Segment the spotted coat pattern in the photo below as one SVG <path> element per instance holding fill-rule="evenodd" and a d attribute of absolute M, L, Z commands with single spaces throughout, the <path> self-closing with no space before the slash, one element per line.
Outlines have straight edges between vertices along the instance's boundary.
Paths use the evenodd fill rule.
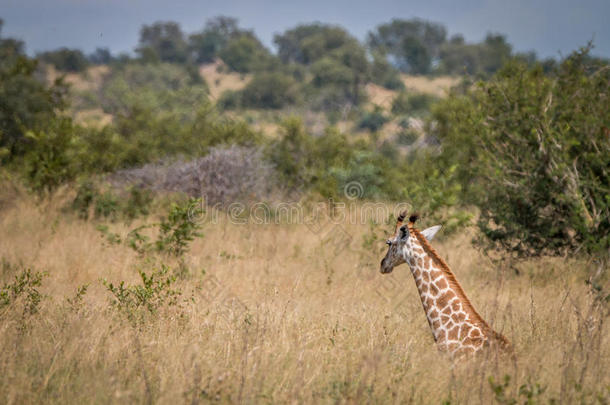
<path fill-rule="evenodd" d="M 409 265 L 417 287 L 426 316 L 434 337 L 440 349 L 454 355 L 474 353 L 490 344 L 498 343 L 502 346 L 509 346 L 508 340 L 491 329 L 475 310 L 447 265 L 428 243 L 424 236 L 410 223 L 408 227 L 402 226 L 394 239 L 388 240 L 390 247 L 386 256 L 382 262 L 381 273 L 388 273 L 392 271 L 393 267 L 405 262 Z"/>

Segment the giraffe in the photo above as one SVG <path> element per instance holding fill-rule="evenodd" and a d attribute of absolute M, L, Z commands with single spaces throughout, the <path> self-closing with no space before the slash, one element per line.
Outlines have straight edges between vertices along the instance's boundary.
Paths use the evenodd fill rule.
<path fill-rule="evenodd" d="M 406 262 L 411 269 L 434 339 L 440 350 L 448 352 L 452 356 L 474 353 L 485 347 L 495 346 L 506 352 L 512 351 L 509 341 L 502 335 L 493 330 L 476 311 L 445 261 L 439 256 L 429 243 L 441 227 L 440 225 L 428 228 L 421 232 L 414 227 L 418 215 L 412 215 L 409 219 L 408 225 L 402 225 L 407 212 L 403 212 L 399 215 L 394 236 L 386 241 L 389 248 L 387 253 L 381 262 L 380 270 L 382 274 L 391 273 L 394 267 Z"/>

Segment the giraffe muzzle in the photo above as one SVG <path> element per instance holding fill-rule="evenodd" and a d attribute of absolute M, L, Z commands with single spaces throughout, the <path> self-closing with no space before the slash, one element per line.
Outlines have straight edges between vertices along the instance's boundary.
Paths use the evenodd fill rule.
<path fill-rule="evenodd" d="M 393 266 L 389 265 L 386 260 L 386 258 L 383 258 L 380 265 L 380 272 L 383 274 L 387 274 L 392 272 L 393 270 Z"/>

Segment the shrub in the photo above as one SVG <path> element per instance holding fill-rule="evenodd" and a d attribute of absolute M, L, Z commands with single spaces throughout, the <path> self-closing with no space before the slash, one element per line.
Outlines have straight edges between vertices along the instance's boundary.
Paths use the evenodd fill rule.
<path fill-rule="evenodd" d="M 48 51 L 37 55 L 40 60 L 53 65 L 59 70 L 67 72 L 82 72 L 89 66 L 89 62 L 83 52 L 77 49 L 69 49 L 64 47 L 53 51 Z"/>
<path fill-rule="evenodd" d="M 0 309 L 22 303 L 24 315 L 38 313 L 38 307 L 43 297 L 38 289 L 42 284 L 42 279 L 47 274 L 39 272 L 34 273 L 29 269 L 25 269 L 16 275 L 13 283 L 5 283 L 0 291 Z"/>
<path fill-rule="evenodd" d="M 104 279 L 102 283 L 113 296 L 111 303 L 118 310 L 124 313 L 131 322 L 141 321 L 143 314 L 139 311 L 144 310 L 154 314 L 157 310 L 163 306 L 171 306 L 176 305 L 181 292 L 173 288 L 176 277 L 169 274 L 169 268 L 162 264 L 160 268 L 154 270 L 149 274 L 142 270 L 138 272 L 141 279 L 141 283 L 136 285 L 126 286 L 123 280 L 117 285 L 116 285 Z"/>
<path fill-rule="evenodd" d="M 220 58 L 234 71 L 242 73 L 248 73 L 262 68 L 270 57 L 269 52 L 260 42 L 257 38 L 250 34 L 244 34 L 235 37 L 228 41 L 226 45 L 219 53 Z"/>
<path fill-rule="evenodd" d="M 75 145 L 74 131 L 71 120 L 62 118 L 53 120 L 49 122 L 46 130 L 28 131 L 25 136 L 31 143 L 23 159 L 22 171 L 26 181 L 32 189 L 40 193 L 52 191 L 62 183 L 73 179 L 76 175 L 78 166 L 77 152 Z"/>
<path fill-rule="evenodd" d="M 298 94 L 298 89 L 296 81 L 290 76 L 276 72 L 271 73 L 260 73 L 255 76 L 241 92 L 241 102 L 244 107 L 278 109 L 288 105 L 294 104 L 297 100 Z"/>
<path fill-rule="evenodd" d="M 190 67 L 168 63 L 148 64 L 131 63 L 113 69 L 110 75 L 105 78 L 102 86 L 99 91 L 99 102 L 104 111 L 111 114 L 128 114 L 135 108 L 153 111 L 155 115 L 171 113 L 176 115 L 183 119 L 188 118 L 192 119 L 200 106 L 208 103 L 208 87 L 198 74 L 189 71 Z"/>
<path fill-rule="evenodd" d="M 228 204 L 232 202 L 253 199 L 260 200 L 269 194 L 274 183 L 274 172 L 270 164 L 264 161 L 261 150 L 250 147 L 234 146 L 228 147 L 213 147 L 206 156 L 190 161 L 180 161 L 170 164 L 150 164 L 139 168 L 122 170 L 116 173 L 111 177 L 112 181 L 118 184 L 130 184 L 142 188 L 167 191 L 181 192 L 194 197 L 203 197 L 208 204 Z"/>
<path fill-rule="evenodd" d="M 554 76 L 546 76 L 540 64 L 530 68 L 525 63 L 513 62 L 507 65 L 489 83 L 482 83 L 464 96 L 455 95 L 444 101 L 434 112 L 437 124 L 435 133 L 444 145 L 439 163 L 456 165 L 458 177 L 463 184 L 465 197 L 479 206 L 481 211 L 478 223 L 487 244 L 523 255 L 560 254 L 581 250 L 603 252 L 610 247 L 610 185 L 608 171 L 610 166 L 609 117 L 607 111 L 610 74 L 607 64 L 588 63 L 588 49 L 584 48 L 563 60 Z"/>
<path fill-rule="evenodd" d="M 217 104 L 218 108 L 225 110 L 232 110 L 241 107 L 242 103 L 242 95 L 241 91 L 225 90 L 227 91 L 222 92 L 218 99 Z"/>
<path fill-rule="evenodd" d="M 432 104 L 436 99 L 435 97 L 423 93 L 415 94 L 411 94 L 401 91 L 392 102 L 392 114 L 420 114 L 424 112 L 429 111 Z"/>
<path fill-rule="evenodd" d="M 201 205 L 201 200 L 191 199 L 186 202 L 188 203 L 182 205 L 172 204 L 166 218 L 162 219 L 159 225 L 159 234 L 155 243 L 155 247 L 158 252 L 164 252 L 177 257 L 183 256 L 188 250 L 188 245 L 197 237 L 201 237 L 202 233 L 200 231 L 201 225 L 190 216 L 193 214 L 192 210 Z"/>
<path fill-rule="evenodd" d="M 22 42 L 9 38 L 0 37 L 0 159 L 5 162 L 23 154 L 27 148 L 29 142 L 25 138 L 25 133 L 29 131 L 45 131 L 49 121 L 55 119 L 56 112 L 63 110 L 66 105 L 67 86 L 59 79 L 49 87 L 37 78 L 37 61 L 26 57 Z M 0 20 L 0 30 L 2 24 Z"/>
<path fill-rule="evenodd" d="M 405 129 L 401 131 L 400 131 L 397 136 L 397 141 L 398 143 L 403 145 L 408 146 L 412 145 L 419 137 L 418 133 L 415 131 L 411 129 Z"/>
<path fill-rule="evenodd" d="M 118 194 L 111 190 L 102 191 L 92 180 L 86 179 L 78 185 L 76 195 L 71 204 L 71 208 L 76 211 L 79 218 L 86 220 L 90 217 L 92 210 L 95 219 L 108 219 L 115 221 L 120 218 L 131 220 L 140 216 L 148 215 L 153 198 L 150 191 L 141 189 L 137 187 L 131 187 L 127 190 L 123 190 Z"/>
<path fill-rule="evenodd" d="M 365 114 L 359 122 L 357 127 L 361 129 L 366 129 L 372 132 L 375 132 L 382 128 L 388 121 L 388 119 L 383 113 L 380 109 L 376 108 L 374 111 L 365 113 Z"/>
<path fill-rule="evenodd" d="M 118 234 L 109 231 L 108 226 L 101 225 L 96 228 L 111 245 L 125 243 L 135 251 L 142 255 L 153 252 L 174 256 L 180 259 L 188 250 L 188 246 L 195 238 L 203 236 L 200 231 L 202 225 L 197 221 L 204 208 L 201 200 L 192 198 L 181 204 L 172 203 L 167 215 L 158 223 L 143 225 L 130 230 L 126 236 L 122 237 Z M 155 242 L 151 242 L 151 237 L 142 231 L 153 228 L 157 230 Z"/>

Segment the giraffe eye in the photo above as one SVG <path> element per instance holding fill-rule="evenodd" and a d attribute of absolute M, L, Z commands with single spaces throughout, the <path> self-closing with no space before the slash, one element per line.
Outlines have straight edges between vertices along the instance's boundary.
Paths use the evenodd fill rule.
<path fill-rule="evenodd" d="M 387 239 L 389 240 L 386 240 L 386 244 L 389 246 L 393 245 L 392 244 L 391 240 Z"/>

